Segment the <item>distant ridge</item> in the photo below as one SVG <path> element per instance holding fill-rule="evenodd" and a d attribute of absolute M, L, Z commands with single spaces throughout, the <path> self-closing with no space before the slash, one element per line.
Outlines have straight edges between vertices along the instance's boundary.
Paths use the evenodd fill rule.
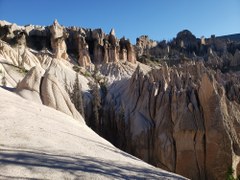
<path fill-rule="evenodd" d="M 228 39 L 232 41 L 240 41 L 240 33 L 236 33 L 238 34 L 232 34 L 228 35 L 218 36 L 215 38 L 222 39 Z"/>

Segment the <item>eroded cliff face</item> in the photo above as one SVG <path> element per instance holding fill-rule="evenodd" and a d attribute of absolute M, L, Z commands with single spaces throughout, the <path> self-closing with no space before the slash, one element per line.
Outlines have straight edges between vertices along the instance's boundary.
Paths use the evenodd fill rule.
<path fill-rule="evenodd" d="M 240 73 L 228 71 L 239 67 L 239 51 L 235 43 L 231 48 L 229 43 L 215 38 L 206 39 L 202 38 L 201 42 L 188 31 L 183 31 L 178 34 L 176 39 L 171 42 L 164 41 L 157 44 L 146 36 L 140 37 L 136 46 L 132 45 L 129 40 L 125 38 L 117 39 L 113 28 L 108 35 L 100 29 L 88 29 L 73 27 L 65 28 L 55 21 L 52 26 L 43 27 L 31 26 L 20 27 L 13 24 L 2 25 L 0 20 L 0 61 L 1 79 L 5 78 L 8 87 L 17 87 L 16 91 L 20 96 L 38 103 L 47 105 L 65 113 L 77 119 L 82 119 L 64 89 L 72 90 L 75 83 L 76 73 L 84 93 L 84 107 L 86 124 L 91 124 L 94 104 L 94 94 L 88 84 L 95 82 L 96 94 L 100 94 L 97 110 L 99 119 L 94 128 L 100 134 L 122 149 L 158 167 L 181 174 L 192 179 L 225 179 L 227 170 L 232 166 L 236 175 L 240 174 L 239 158 L 240 104 Z M 149 56 L 164 57 L 158 64 L 158 69 L 137 62 L 136 56 Z M 96 65 L 95 73 L 92 71 Z M 171 65 L 170 68 L 164 61 Z"/>
<path fill-rule="evenodd" d="M 192 179 L 225 179 L 227 171 L 229 167 L 233 167 L 236 173 L 239 174 L 239 130 L 240 126 L 239 121 L 240 106 L 237 101 L 228 99 L 232 91 L 228 84 L 233 80 L 238 88 L 238 81 L 232 79 L 229 75 L 216 72 L 205 67 L 203 63 L 192 63 L 170 68 L 165 64 L 159 69 L 155 69 L 145 74 L 138 67 L 131 79 L 110 90 L 105 107 L 105 114 L 111 117 L 105 118 L 106 126 L 113 126 L 115 136 L 120 138 L 117 140 L 111 139 L 113 143 L 129 152 L 146 161 L 157 166 L 183 175 Z M 111 131 L 106 133 L 106 136 L 111 136 Z"/>
<path fill-rule="evenodd" d="M 25 45 L 35 50 L 39 51 L 48 49 L 53 52 L 53 57 L 59 59 L 69 60 L 73 59 L 77 59 L 79 65 L 87 69 L 92 69 L 93 64 L 101 64 L 105 63 L 112 62 L 116 63 L 120 61 L 127 61 L 132 63 L 136 63 L 136 55 L 134 46 L 129 41 L 124 39 L 124 37 L 120 44 L 120 40 L 116 37 L 114 28 L 107 34 L 102 31 L 102 29 L 88 29 L 76 27 L 65 27 L 59 24 L 56 19 L 51 26 L 44 26 L 46 27 L 29 25 L 27 26 L 18 26 L 15 24 L 0 22 L 0 38 L 10 44 L 15 45 L 18 40 L 18 34 L 24 34 Z"/>
<path fill-rule="evenodd" d="M 64 31 L 64 27 L 63 27 L 59 24 L 57 20 L 56 19 L 51 27 L 50 25 L 51 39 L 51 46 L 53 50 L 54 56 L 56 58 L 61 59 L 61 58 L 66 60 L 68 59 L 67 48 L 65 41 L 66 37 L 67 39 L 68 34 Z"/>

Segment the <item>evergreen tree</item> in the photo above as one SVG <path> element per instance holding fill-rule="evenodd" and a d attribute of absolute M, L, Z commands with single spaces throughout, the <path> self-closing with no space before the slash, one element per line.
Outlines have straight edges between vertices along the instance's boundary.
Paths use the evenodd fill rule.
<path fill-rule="evenodd" d="M 101 126 L 100 118 L 99 113 L 101 106 L 101 97 L 98 86 L 98 83 L 96 81 L 93 83 L 89 84 L 91 89 L 92 99 L 92 111 L 93 109 L 92 120 L 90 126 L 92 126 L 95 130 L 99 131 L 99 130 Z"/>
<path fill-rule="evenodd" d="M 79 81 L 78 73 L 76 73 L 75 83 L 74 81 L 74 83 L 72 92 L 70 94 L 70 98 L 73 103 L 75 106 L 75 107 L 83 117 L 84 119 L 84 109 L 83 104 L 82 89 L 80 84 Z M 65 88 L 67 88 L 66 85 Z"/>

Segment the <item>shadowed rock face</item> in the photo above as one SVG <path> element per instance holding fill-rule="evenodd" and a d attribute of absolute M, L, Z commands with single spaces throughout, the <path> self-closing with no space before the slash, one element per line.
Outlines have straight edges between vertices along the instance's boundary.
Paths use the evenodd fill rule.
<path fill-rule="evenodd" d="M 143 35 L 136 39 L 136 43 L 137 55 L 140 56 L 145 55 L 149 55 L 150 52 L 149 51 L 150 49 L 155 47 L 156 45 L 157 47 L 157 42 L 150 39 L 149 38 L 149 37 L 145 35 L 145 36 Z"/>
<path fill-rule="evenodd" d="M 88 44 L 86 42 L 84 37 L 79 37 L 79 57 L 78 62 L 80 66 L 86 68 L 90 68 L 91 65 L 91 61 L 88 49 Z"/>
<path fill-rule="evenodd" d="M 228 98 L 229 94 L 234 95 L 227 84 L 233 80 L 239 86 L 239 82 L 227 74 L 210 70 L 201 63 L 192 64 L 169 68 L 165 65 L 159 69 L 155 69 L 145 75 L 139 67 L 128 82 L 123 83 L 113 90 L 107 95 L 106 112 L 106 126 L 113 126 L 114 132 L 118 140 L 111 139 L 113 143 L 127 151 L 148 162 L 164 169 L 178 173 L 192 179 L 225 179 L 227 170 L 232 166 L 238 175 L 240 173 L 238 169 L 239 163 L 239 132 L 240 124 L 238 120 L 240 111 L 240 105 L 234 100 Z M 107 136 L 111 136 L 108 131 Z"/>

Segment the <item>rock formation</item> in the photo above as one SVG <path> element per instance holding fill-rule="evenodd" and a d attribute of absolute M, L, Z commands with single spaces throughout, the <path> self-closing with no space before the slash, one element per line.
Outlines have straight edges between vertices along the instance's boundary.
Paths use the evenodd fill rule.
<path fill-rule="evenodd" d="M 51 107 L 64 113 L 72 117 L 77 120 L 82 121 L 82 117 L 76 109 L 70 99 L 69 96 L 61 84 L 60 84 L 55 76 L 49 73 L 49 71 L 44 74 L 45 71 L 39 67 L 33 67 L 27 74 L 23 80 L 19 83 L 15 92 L 24 98 Z"/>
<path fill-rule="evenodd" d="M 235 66 L 239 66 L 240 64 L 240 50 L 237 49 L 234 54 L 235 55 L 231 58 L 230 62 L 230 66 L 234 67 Z"/>
<path fill-rule="evenodd" d="M 136 40 L 137 56 L 148 55 L 149 55 L 149 51 L 150 49 L 155 47 L 156 45 L 157 47 L 157 42 L 149 39 L 150 38 L 146 35 L 143 35 L 138 38 Z"/>
<path fill-rule="evenodd" d="M 67 114 L 77 120 L 82 121 L 82 117 L 76 109 L 70 99 L 69 96 L 62 86 L 59 84 L 57 80 L 53 75 L 49 74 L 45 74 L 43 80 L 42 79 L 41 92 L 41 98 L 44 105 L 51 107 L 64 113 Z"/>
<path fill-rule="evenodd" d="M 31 100 L 37 103 L 42 104 L 40 92 L 40 89 L 42 78 L 45 72 L 41 67 L 33 67 L 27 74 L 22 81 L 18 83 L 16 91 L 16 93 L 23 97 L 23 98 Z"/>
<path fill-rule="evenodd" d="M 109 138 L 114 144 L 120 147 L 142 159 L 157 166 L 183 175 L 191 179 L 225 179 L 227 171 L 229 167 L 233 167 L 237 175 L 239 175 L 239 151 L 240 143 L 238 137 L 240 124 L 237 120 L 240 106 L 236 101 L 229 99 L 225 94 L 232 94 L 229 86 L 225 86 L 230 79 L 226 75 L 219 72 L 215 74 L 201 63 L 195 64 L 186 64 L 181 67 L 168 68 L 166 65 L 158 70 L 153 70 L 145 75 L 139 67 L 129 81 L 118 85 L 114 90 L 109 92 L 105 109 L 110 119 L 105 119 L 106 126 L 109 127 L 113 126 L 113 134 L 124 141 L 119 142 Z M 121 116 L 121 106 L 123 109 L 124 119 L 119 119 Z M 109 133 L 104 136 L 111 136 Z M 116 112 L 111 112 L 114 108 Z"/>
<path fill-rule="evenodd" d="M 78 61 L 79 65 L 85 68 L 90 68 L 91 64 L 91 60 L 89 54 L 88 44 L 86 42 L 84 37 L 79 37 L 79 57 Z"/>
<path fill-rule="evenodd" d="M 131 44 L 129 39 L 126 40 L 124 36 L 123 38 L 120 39 L 120 46 L 121 52 L 120 50 L 121 56 L 125 62 L 127 59 L 127 61 L 132 63 L 136 63 L 136 55 L 135 50 L 132 44 Z"/>
<path fill-rule="evenodd" d="M 55 110 L 23 99 L 6 90 L 0 88 L 0 135 L 1 139 L 0 164 L 1 179 L 47 179 L 79 179 L 154 179 L 187 180 L 183 177 L 154 167 L 120 150 L 94 132 L 84 124 L 76 121 L 71 117 Z"/>
<path fill-rule="evenodd" d="M 109 48 L 109 61 L 114 62 L 115 62 L 115 63 L 119 61 L 119 56 L 118 51 L 119 47 L 119 43 L 115 35 L 115 31 L 116 30 L 112 29 L 111 30 L 108 37 L 109 46 L 108 50 Z"/>
<path fill-rule="evenodd" d="M 198 47 L 197 47 L 198 45 L 196 37 L 189 31 L 188 30 L 184 30 L 180 32 L 177 35 L 176 39 L 177 45 L 181 47 L 181 48 L 188 49 L 191 51 L 196 51 Z"/>
<path fill-rule="evenodd" d="M 122 149 L 158 167 L 181 174 L 192 179 L 225 179 L 227 170 L 232 167 L 236 176 L 240 174 L 239 156 L 240 152 L 239 130 L 240 126 L 239 120 L 240 110 L 239 55 L 240 49 L 239 42 L 215 37 L 197 39 L 188 29 L 178 33 L 176 37 L 170 41 L 162 41 L 157 43 L 144 36 L 138 38 L 136 47 L 125 37 L 118 39 L 113 28 L 108 35 L 100 29 L 87 29 L 75 27 L 61 27 L 56 20 L 53 25 L 45 27 L 31 25 L 24 27 L 0 22 L 0 71 L 1 77 L 6 76 L 8 87 L 15 87 L 20 79 L 16 91 L 20 96 L 51 107 L 63 112 L 81 121 L 81 117 L 76 110 L 64 88 L 71 91 L 77 74 L 84 93 L 84 101 L 86 122 L 90 121 L 92 113 L 92 102 L 93 96 L 89 87 L 89 82 L 95 82 L 102 96 L 99 100 L 99 123 L 97 129 L 100 134 Z M 91 72 L 92 64 L 97 64 L 96 75 Z M 150 66 L 137 62 L 141 58 L 145 59 L 146 64 L 150 61 Z M 58 59 L 66 59 L 70 61 L 62 61 Z M 84 67 L 86 73 L 81 73 Z"/>
<path fill-rule="evenodd" d="M 64 33 L 64 28 L 60 25 L 59 24 L 57 20 L 55 20 L 53 24 L 50 28 L 51 34 L 51 45 L 54 53 L 54 57 L 58 59 L 62 59 L 61 58 L 66 60 L 68 59 L 67 48 L 65 41 L 65 40 L 67 37 L 67 35 L 65 31 Z"/>
<path fill-rule="evenodd" d="M 73 27 L 64 27 L 59 24 L 56 19 L 51 26 L 44 27 L 38 26 L 29 25 L 24 27 L 20 27 L 16 25 L 8 24 L 1 23 L 0 29 L 1 35 L 0 33 L 0 38 L 9 43 L 14 45 L 14 40 L 17 36 L 16 37 L 16 32 L 22 32 L 26 37 L 26 46 L 34 49 L 38 51 L 46 49 L 52 49 L 55 58 L 68 60 L 68 52 L 75 56 L 78 60 L 79 65 L 83 67 L 88 69 L 91 63 L 98 64 L 106 63 L 111 62 L 117 63 L 119 60 L 128 61 L 132 63 L 136 63 L 136 56 L 135 47 L 131 44 L 129 40 L 126 41 L 124 47 L 120 47 L 119 42 L 115 34 L 115 30 L 112 28 L 109 34 L 105 34 L 101 29 L 88 29 Z"/>

